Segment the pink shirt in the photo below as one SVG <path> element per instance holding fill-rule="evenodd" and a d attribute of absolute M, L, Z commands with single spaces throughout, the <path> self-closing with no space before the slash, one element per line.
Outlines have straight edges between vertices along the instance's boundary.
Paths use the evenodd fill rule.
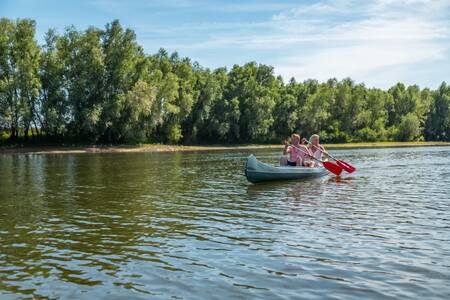
<path fill-rule="evenodd" d="M 301 158 L 303 160 L 306 154 L 305 153 L 311 154 L 310 153 L 306 146 L 302 145 L 300 145 L 296 147 L 292 146 L 289 146 L 287 149 L 287 153 L 291 154 L 290 155 L 289 161 L 294 162 L 296 162 L 298 158 Z"/>

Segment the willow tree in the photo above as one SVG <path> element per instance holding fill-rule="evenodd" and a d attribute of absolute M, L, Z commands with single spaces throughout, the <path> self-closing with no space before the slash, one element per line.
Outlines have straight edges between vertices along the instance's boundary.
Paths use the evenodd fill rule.
<path fill-rule="evenodd" d="M 432 102 L 430 108 L 430 112 L 426 121 L 425 130 L 425 135 L 428 140 L 441 140 L 450 141 L 450 86 L 444 82 L 443 82 L 438 89 L 438 90 L 433 93 Z"/>
<path fill-rule="evenodd" d="M 4 128 L 8 130 L 13 138 L 17 137 L 18 133 L 18 118 L 17 114 L 18 108 L 18 104 L 14 95 L 14 71 L 11 62 L 12 36 L 14 31 L 14 23 L 8 19 L 2 18 L 0 21 L 0 130 Z"/>
<path fill-rule="evenodd" d="M 104 94 L 104 78 L 105 70 L 101 39 L 102 31 L 93 27 L 88 28 L 85 32 L 78 31 L 73 27 L 69 27 L 60 39 L 59 46 L 59 50 L 61 53 L 61 59 L 64 66 L 64 75 L 66 79 L 66 91 L 71 112 L 69 128 L 70 133 L 78 139 L 96 141 L 99 135 L 98 127 L 103 108 Z"/>
<path fill-rule="evenodd" d="M 224 92 L 224 98 L 232 102 L 238 102 L 240 114 L 239 121 L 239 133 L 233 139 L 240 142 L 260 141 L 264 141 L 270 138 L 270 130 L 273 124 L 273 110 L 276 104 L 276 100 L 279 96 L 279 91 L 281 83 L 273 74 L 273 67 L 262 65 L 258 65 L 254 61 L 243 66 L 234 65 L 230 72 L 227 85 Z"/>
<path fill-rule="evenodd" d="M 296 123 L 298 119 L 299 112 L 297 104 L 297 93 L 296 91 L 299 85 L 294 81 L 296 80 L 292 79 L 287 85 L 283 85 L 280 90 L 280 94 L 276 102 L 273 112 L 274 117 L 274 121 L 272 127 L 275 135 L 281 139 L 290 135 L 296 128 Z"/>
<path fill-rule="evenodd" d="M 59 49 L 59 37 L 54 29 L 50 29 L 45 36 L 45 42 L 41 56 L 40 75 L 41 84 L 40 99 L 40 113 L 42 117 L 39 119 L 41 127 L 45 133 L 49 138 L 62 137 L 67 133 L 67 126 L 70 119 L 70 111 L 65 90 L 66 86 L 66 82 L 64 74 L 64 66 Z"/>
<path fill-rule="evenodd" d="M 224 141 L 229 128 L 227 123 L 221 121 L 223 116 L 226 112 L 221 108 L 223 96 L 223 91 L 227 81 L 226 69 L 221 68 L 213 72 L 209 70 L 197 70 L 196 75 L 196 80 L 194 88 L 198 93 L 190 114 L 183 124 L 183 130 L 184 140 L 191 143 L 198 142 L 203 143 L 209 141 L 215 142 Z"/>
<path fill-rule="evenodd" d="M 103 95 L 104 97 L 98 130 L 101 137 L 108 142 L 129 141 L 128 136 L 132 141 L 147 134 L 146 128 L 142 128 L 134 124 L 137 120 L 133 119 L 133 124 L 127 124 L 127 119 L 122 115 L 124 102 L 125 101 L 129 111 L 139 111 L 143 108 L 153 104 L 153 96 L 154 90 L 148 87 L 144 81 L 148 78 L 148 71 L 147 60 L 142 48 L 137 44 L 135 32 L 129 29 L 124 29 L 117 19 L 111 23 L 106 25 L 106 28 L 101 35 L 104 64 Z M 143 131 L 133 135 L 129 132 L 129 128 L 139 128 Z M 149 99 L 142 95 L 142 91 L 149 91 Z M 144 111 L 150 110 L 147 107 Z M 136 104 L 136 108 L 131 107 Z"/>
<path fill-rule="evenodd" d="M 28 19 L 19 19 L 13 22 L 3 18 L 0 22 L 0 49 L 2 50 L 0 56 L 0 69 L 1 105 L 3 113 L 3 119 L 9 124 L 11 139 L 16 139 L 19 134 L 19 129 L 23 129 L 25 139 L 27 139 L 30 130 L 34 125 L 35 131 L 30 131 L 33 135 L 37 130 L 36 118 L 38 117 L 37 110 L 37 101 L 39 94 L 40 82 L 38 72 L 40 60 L 40 50 L 34 37 L 36 22 Z"/>

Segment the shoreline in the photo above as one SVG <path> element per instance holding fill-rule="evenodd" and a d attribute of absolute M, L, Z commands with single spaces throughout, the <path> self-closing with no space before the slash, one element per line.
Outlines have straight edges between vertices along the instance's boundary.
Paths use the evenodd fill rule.
<path fill-rule="evenodd" d="M 255 144 L 233 145 L 174 145 L 152 144 L 143 144 L 141 145 L 115 145 L 111 146 L 99 145 L 94 145 L 50 146 L 0 146 L 0 155 L 5 154 L 69 154 L 92 153 L 129 153 L 152 152 L 156 153 L 173 152 L 219 151 L 225 151 L 271 149 L 282 149 L 283 145 L 269 144 Z M 444 146 L 450 146 L 450 142 L 371 142 L 369 143 L 356 143 L 334 144 L 322 144 L 327 148 L 332 150 L 343 149 L 385 148 L 402 147 L 421 147 Z"/>

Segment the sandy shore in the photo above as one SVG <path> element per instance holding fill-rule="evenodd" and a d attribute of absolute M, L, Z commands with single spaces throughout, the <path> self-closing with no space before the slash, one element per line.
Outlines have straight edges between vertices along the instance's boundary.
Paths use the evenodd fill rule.
<path fill-rule="evenodd" d="M 169 152 L 210 151 L 243 150 L 272 149 L 282 149 L 283 145 L 262 145 L 258 144 L 242 145 L 220 145 L 198 146 L 169 145 L 155 144 L 144 144 L 142 145 L 122 145 L 106 146 L 100 145 L 78 146 L 26 146 L 22 147 L 18 146 L 10 147 L 6 146 L 0 147 L 0 154 L 65 154 L 88 153 L 122 153 L 145 152 Z M 374 143 L 357 143 L 335 144 L 325 144 L 324 146 L 329 149 L 371 148 L 402 147 L 433 146 L 450 146 L 450 142 L 376 142 Z"/>

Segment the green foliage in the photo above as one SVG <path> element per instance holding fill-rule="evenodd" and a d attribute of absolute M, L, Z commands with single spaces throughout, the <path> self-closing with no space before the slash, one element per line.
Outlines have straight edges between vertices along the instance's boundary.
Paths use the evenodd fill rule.
<path fill-rule="evenodd" d="M 155 90 L 147 83 L 143 81 L 138 81 L 131 90 L 124 94 L 119 95 L 118 102 L 117 100 L 120 119 L 119 121 L 120 125 L 114 124 L 114 127 L 120 129 L 120 133 L 119 140 L 130 142 L 145 141 L 146 137 L 151 129 L 151 121 L 152 107 L 155 100 Z"/>
<path fill-rule="evenodd" d="M 3 18 L 0 21 L 0 111 L 0 124 L 8 128 L 10 132 L 10 138 L 15 139 L 19 136 L 19 128 L 23 128 L 24 136 L 27 140 L 30 127 L 37 117 L 37 99 L 39 95 L 40 83 L 38 72 L 40 60 L 40 50 L 34 38 L 35 32 L 35 22 L 28 19 L 19 19 L 16 21 L 11 21 Z"/>
<path fill-rule="evenodd" d="M 177 124 L 172 124 L 169 128 L 167 137 L 167 141 L 170 143 L 178 143 L 181 139 L 182 137 L 181 126 Z"/>
<path fill-rule="evenodd" d="M 437 91 L 434 92 L 432 98 L 432 103 L 430 108 L 430 112 L 426 121 L 425 130 L 425 135 L 427 139 L 432 140 L 441 140 L 450 141 L 450 86 L 443 82 Z"/>
<path fill-rule="evenodd" d="M 414 140 L 420 136 L 421 130 L 420 125 L 420 121 L 416 114 L 415 114 L 411 112 L 404 116 L 402 116 L 401 121 L 398 127 L 397 136 L 397 140 L 402 141 L 410 141 Z"/>
<path fill-rule="evenodd" d="M 46 41 L 41 54 L 40 77 L 41 82 L 40 101 L 40 112 L 41 118 L 39 118 L 41 126 L 47 133 L 50 137 L 63 136 L 67 131 L 67 126 L 69 121 L 68 116 L 69 112 L 67 99 L 65 96 L 65 90 L 64 65 L 61 56 L 61 52 L 58 48 L 58 37 L 55 31 L 51 29 L 47 32 L 45 39 Z"/>
<path fill-rule="evenodd" d="M 4 142 L 9 139 L 10 135 L 8 132 L 4 131 L 0 131 L 0 144 L 6 143 Z"/>
<path fill-rule="evenodd" d="M 182 58 L 176 53 L 171 54 L 162 48 L 154 55 L 146 55 L 138 44 L 133 30 L 125 28 L 116 20 L 106 25 L 104 29 L 91 27 L 81 32 L 70 26 L 61 35 L 52 29 L 47 32 L 44 43 L 40 48 L 35 39 L 35 22 L 27 19 L 10 20 L 3 17 L 0 21 L 0 131 L 3 139 L 33 136 L 37 139 L 77 140 L 85 142 L 127 143 L 144 142 L 193 143 L 240 143 L 280 141 L 295 131 L 306 137 L 318 132 L 324 142 L 348 142 L 402 140 L 450 140 L 450 87 L 444 82 L 437 91 L 397 83 L 387 91 L 366 87 L 347 78 L 339 81 L 334 78 L 320 84 L 316 79 L 297 82 L 293 79 L 286 83 L 274 75 L 273 67 L 254 62 L 234 66 L 229 70 L 222 68 L 211 70 L 203 68 L 188 58 Z"/>
<path fill-rule="evenodd" d="M 270 130 L 274 121 L 272 112 L 275 106 L 276 100 L 279 96 L 279 90 L 281 83 L 273 74 L 273 67 L 261 65 L 252 62 L 242 66 L 235 65 L 228 75 L 228 81 L 224 91 L 224 98 L 238 104 L 239 108 L 239 115 L 238 124 L 234 124 L 236 128 L 235 136 L 231 138 L 231 141 L 245 142 L 256 141 L 264 141 L 270 138 Z"/>
<path fill-rule="evenodd" d="M 296 83 L 291 83 L 283 89 L 282 88 L 280 96 L 276 102 L 273 113 L 274 117 L 273 128 L 275 136 L 283 137 L 288 136 L 294 131 L 298 117 L 297 103 L 295 95 L 295 91 L 292 91 L 291 88 Z"/>

